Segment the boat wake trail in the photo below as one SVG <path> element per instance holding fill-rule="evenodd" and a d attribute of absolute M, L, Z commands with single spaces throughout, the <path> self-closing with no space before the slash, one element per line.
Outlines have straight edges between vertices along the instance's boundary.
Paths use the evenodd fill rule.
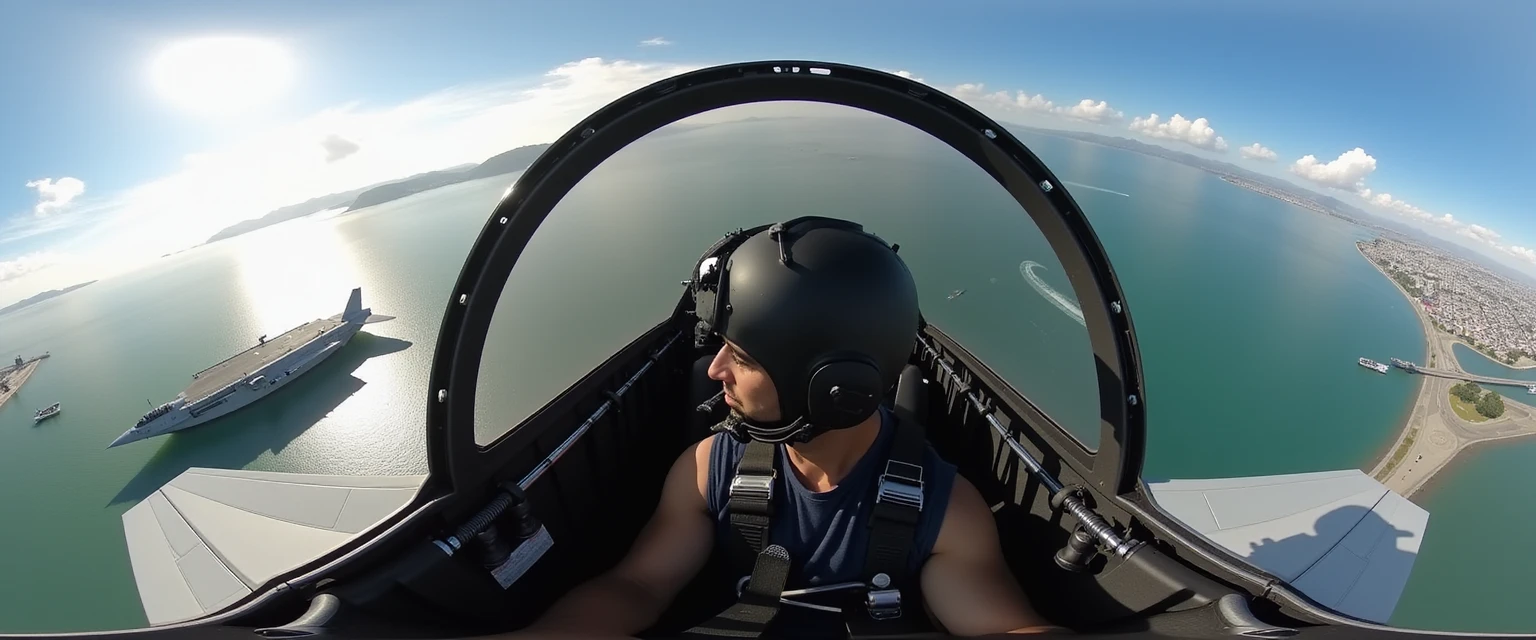
<path fill-rule="evenodd" d="M 1034 269 L 1044 267 L 1039 263 L 1029 260 L 1025 260 L 1019 264 L 1020 273 L 1034 289 L 1064 313 L 1075 320 L 1078 324 L 1086 326 L 1083 314 L 1079 306 L 1071 299 L 1055 290 L 1034 273 Z"/>
<path fill-rule="evenodd" d="M 1063 184 L 1087 189 L 1126 197 L 1130 197 L 1130 194 L 1125 193 L 1103 188 L 1090 185 L 1063 180 Z"/>

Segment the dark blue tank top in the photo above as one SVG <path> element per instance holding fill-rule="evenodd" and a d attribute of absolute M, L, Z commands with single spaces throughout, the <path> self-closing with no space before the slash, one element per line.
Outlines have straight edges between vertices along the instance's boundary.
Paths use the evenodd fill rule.
<path fill-rule="evenodd" d="M 796 474 L 785 450 L 787 445 L 779 444 L 776 459 L 775 502 L 768 543 L 784 546 L 793 562 L 786 589 L 865 580 L 864 569 L 868 545 L 867 528 L 875 498 L 875 489 L 893 441 L 896 423 L 893 413 L 882 406 L 881 431 L 875 442 L 849 473 L 833 490 L 818 493 L 805 486 Z M 915 578 L 931 552 L 939 533 L 957 469 L 939 457 L 930 445 L 925 447 L 923 458 L 924 501 L 908 563 L 908 575 Z M 709 467 L 707 507 L 716 524 L 716 549 L 725 549 L 733 533 L 726 508 L 729 498 L 729 486 L 746 445 L 723 433 L 714 436 Z"/>

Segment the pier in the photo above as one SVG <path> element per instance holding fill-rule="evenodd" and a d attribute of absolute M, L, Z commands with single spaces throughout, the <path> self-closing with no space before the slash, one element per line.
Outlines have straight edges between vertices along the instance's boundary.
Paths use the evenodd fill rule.
<path fill-rule="evenodd" d="M 30 358 L 16 357 L 13 365 L 0 366 L 0 406 L 2 406 L 15 396 L 18 390 L 26 381 L 42 360 L 51 356 L 48 352 L 42 355 Z"/>

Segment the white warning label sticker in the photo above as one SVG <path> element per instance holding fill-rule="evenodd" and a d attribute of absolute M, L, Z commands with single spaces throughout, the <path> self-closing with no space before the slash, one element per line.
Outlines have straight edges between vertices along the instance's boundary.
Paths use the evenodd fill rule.
<path fill-rule="evenodd" d="M 491 572 L 503 589 L 508 588 L 524 575 L 552 546 L 553 541 L 546 527 L 541 525 L 539 531 L 531 538 L 525 541 L 512 552 L 506 561 Z"/>

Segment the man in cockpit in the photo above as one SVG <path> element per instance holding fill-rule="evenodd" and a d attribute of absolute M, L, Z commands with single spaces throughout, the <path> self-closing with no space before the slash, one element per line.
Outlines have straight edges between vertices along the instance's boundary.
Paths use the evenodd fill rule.
<path fill-rule="evenodd" d="M 657 510 L 624 559 L 612 569 L 569 592 L 525 632 L 532 637 L 567 631 L 588 636 L 632 635 L 652 627 L 717 549 L 745 550 L 748 564 L 736 563 L 741 582 L 720 587 L 743 593 L 738 603 L 693 631 L 717 636 L 723 628 L 801 637 L 809 624 L 827 624 L 845 630 L 867 621 L 896 588 L 905 596 L 905 621 L 929 619 L 954 636 L 1054 630 L 1033 610 L 1006 566 L 991 511 L 976 489 L 924 441 L 899 437 L 899 415 L 881 402 L 910 358 L 920 321 L 914 278 L 893 248 L 856 225 L 826 218 L 803 218 L 754 234 L 721 259 L 717 303 L 698 312 L 723 343 L 707 371 L 721 386 L 731 416 L 714 428 L 718 433 L 691 446 L 671 466 Z M 858 585 L 815 595 L 795 592 L 839 585 Z M 840 597 L 848 616 L 824 613 Z M 908 478 L 906 494 L 890 482 Z M 870 564 L 883 562 L 884 573 L 872 574 Z M 877 516 L 898 524 L 871 526 Z M 903 446 L 913 462 L 897 461 Z"/>

